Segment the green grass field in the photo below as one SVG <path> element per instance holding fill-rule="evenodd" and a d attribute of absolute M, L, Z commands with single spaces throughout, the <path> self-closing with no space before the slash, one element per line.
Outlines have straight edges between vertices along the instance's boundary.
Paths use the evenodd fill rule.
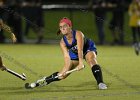
<path fill-rule="evenodd" d="M 90 68 L 89 68 L 85 62 L 86 68 L 78 72 L 75 72 L 66 79 L 59 82 L 55 82 L 49 85 L 44 87 L 27 90 L 23 87 L 26 82 L 34 82 L 42 76 L 49 75 L 54 72 L 62 69 L 63 63 L 63 57 L 59 45 L 55 44 L 56 45 L 48 44 L 37 45 L 31 44 L 18 45 L 6 44 L 0 44 L 0 54 L 3 58 L 4 64 L 9 68 L 19 73 L 24 72 L 27 76 L 27 80 L 23 81 L 15 77 L 4 71 L 0 71 L 0 100 L 133 100 L 139 100 L 140 96 L 140 79 L 139 81 L 140 73 L 140 56 L 136 56 L 132 47 L 130 46 L 97 46 L 98 50 L 98 61 L 102 67 L 104 79 L 108 86 L 108 90 L 98 90 L 95 80 L 92 75 Z"/>

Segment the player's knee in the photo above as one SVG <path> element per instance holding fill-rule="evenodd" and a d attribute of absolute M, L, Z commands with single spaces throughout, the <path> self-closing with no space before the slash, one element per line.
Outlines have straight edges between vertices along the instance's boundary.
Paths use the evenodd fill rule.
<path fill-rule="evenodd" d="M 97 64 L 97 62 L 96 58 L 91 58 L 93 59 L 86 59 L 86 61 L 92 68 L 92 66 Z"/>

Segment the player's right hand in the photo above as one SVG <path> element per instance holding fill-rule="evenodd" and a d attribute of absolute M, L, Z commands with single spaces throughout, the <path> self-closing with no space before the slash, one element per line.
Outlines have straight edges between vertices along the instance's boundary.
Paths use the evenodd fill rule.
<path fill-rule="evenodd" d="M 0 68 L 2 71 L 6 70 L 6 67 L 4 66 L 0 66 Z"/>

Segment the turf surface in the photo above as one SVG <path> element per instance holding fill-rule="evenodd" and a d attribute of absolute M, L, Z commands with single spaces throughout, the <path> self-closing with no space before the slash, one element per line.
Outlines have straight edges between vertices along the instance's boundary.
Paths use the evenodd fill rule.
<path fill-rule="evenodd" d="M 91 70 L 85 62 L 86 68 L 79 72 L 75 72 L 66 79 L 59 82 L 56 82 L 44 87 L 27 90 L 23 87 L 26 82 L 33 82 L 41 77 L 45 75 L 49 75 L 54 72 L 62 69 L 63 63 L 63 57 L 59 45 L 51 45 L 47 44 L 37 45 L 30 44 L 20 45 L 14 45 L 8 44 L 2 45 L 1 43 L 0 48 L 0 54 L 3 58 L 4 64 L 9 68 L 19 73 L 24 72 L 27 76 L 27 80 L 23 81 L 13 76 L 6 72 L 0 72 L 0 100 L 56 100 L 130 100 L 134 99 L 135 100 L 139 100 L 140 96 L 140 79 L 139 81 L 140 73 L 139 69 L 140 65 L 140 56 L 136 56 L 132 47 L 130 46 L 98 46 L 98 61 L 102 67 L 104 79 L 108 86 L 108 90 L 98 90 L 95 80 L 92 75 Z"/>

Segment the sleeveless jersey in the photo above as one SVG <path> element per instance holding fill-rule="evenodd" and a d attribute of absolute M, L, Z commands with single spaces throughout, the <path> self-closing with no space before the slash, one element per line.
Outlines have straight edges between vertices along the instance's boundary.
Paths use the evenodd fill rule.
<path fill-rule="evenodd" d="M 64 44 L 65 42 L 67 49 L 68 47 L 69 53 L 71 60 L 78 60 L 78 52 L 77 45 L 76 34 L 76 30 L 72 30 L 73 40 L 72 39 L 72 44 L 69 44 L 67 40 L 66 36 L 63 36 Z M 83 52 L 84 57 L 87 53 L 87 52 L 92 51 L 96 52 L 96 47 L 93 41 L 91 41 L 91 40 L 84 37 L 84 41 Z"/>

